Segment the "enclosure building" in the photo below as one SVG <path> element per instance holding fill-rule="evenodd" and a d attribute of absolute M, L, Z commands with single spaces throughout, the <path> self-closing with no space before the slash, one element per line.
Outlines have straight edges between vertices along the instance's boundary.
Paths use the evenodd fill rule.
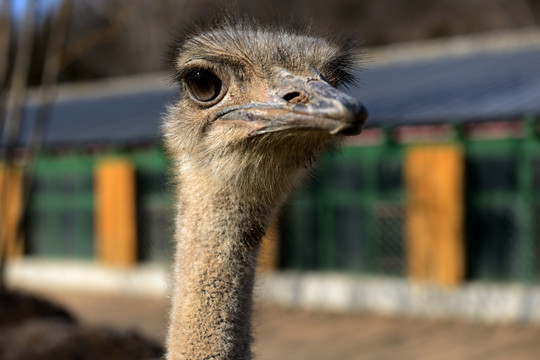
<path fill-rule="evenodd" d="M 540 282 L 540 52 L 540 48 L 481 53 L 377 66 L 360 73 L 360 86 L 348 91 L 365 104 L 371 114 L 362 135 L 346 139 L 340 152 L 325 155 L 315 167 L 314 175 L 292 199 L 278 219 L 278 247 L 265 245 L 277 269 L 331 271 L 411 277 L 452 285 L 471 280 Z M 31 170 L 33 187 L 25 219 L 24 254 L 33 257 L 96 259 L 105 263 L 128 266 L 143 262 L 168 262 L 172 253 L 172 197 L 167 172 L 168 161 L 160 145 L 160 117 L 177 96 L 175 87 L 162 85 L 168 79 L 158 76 L 89 85 L 65 87 L 55 107 L 42 153 L 34 160 Z M 24 149 L 36 109 L 30 105 L 26 114 L 20 146 Z"/>

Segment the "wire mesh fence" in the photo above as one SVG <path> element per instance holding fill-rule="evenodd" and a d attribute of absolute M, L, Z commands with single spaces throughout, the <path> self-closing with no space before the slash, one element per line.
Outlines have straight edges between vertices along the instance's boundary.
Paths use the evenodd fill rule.
<path fill-rule="evenodd" d="M 417 314 L 428 308 L 439 310 L 459 305 L 463 314 L 474 314 L 491 301 L 495 301 L 488 310 L 497 316 L 497 311 L 517 302 L 508 292 L 495 288 L 469 289 L 470 284 L 486 284 L 505 285 L 509 283 L 536 285 L 540 282 L 540 157 L 540 140 L 521 138 L 472 139 L 451 141 L 451 146 L 460 149 L 463 173 L 452 180 L 436 170 L 440 165 L 427 161 L 423 169 L 428 177 L 436 173 L 446 187 L 438 188 L 427 182 L 413 188 L 407 179 L 411 166 L 406 155 L 419 144 L 383 142 L 372 145 L 354 145 L 345 147 L 339 153 L 325 156 L 317 166 L 312 180 L 295 194 L 279 217 L 279 269 L 321 274 L 376 275 L 388 279 L 406 280 L 413 278 L 439 281 L 453 271 L 459 275 L 453 285 L 466 292 L 447 299 L 447 293 L 430 293 L 419 299 L 414 291 L 407 293 L 397 282 L 394 290 L 384 289 L 385 295 L 409 298 Z M 74 155 L 69 158 L 44 157 L 36 168 L 36 180 L 28 214 L 26 243 L 28 254 L 40 256 L 89 258 L 93 256 L 92 169 L 98 160 L 87 156 Z M 173 202 L 167 176 L 167 161 L 159 148 L 123 154 L 136 168 L 137 244 L 139 263 L 165 264 L 171 261 L 174 252 L 173 235 Z M 411 203 L 416 191 L 428 201 L 449 197 L 461 211 L 461 237 L 449 239 L 440 236 L 439 227 L 448 227 L 449 215 L 437 207 L 427 208 L 435 214 L 421 213 L 425 228 L 420 235 L 412 230 Z M 448 196 L 455 180 L 461 176 L 463 187 L 462 196 Z M 397 300 L 386 299 L 381 303 L 376 297 L 371 299 L 374 310 L 388 302 L 400 308 Z M 463 251 L 457 253 L 448 245 L 447 241 L 459 243 Z M 354 283 L 357 293 L 366 292 L 362 284 Z M 430 272 L 440 272 L 442 276 L 430 278 Z M 431 144 L 426 152 L 433 151 L 440 146 Z M 321 297 L 327 296 L 326 291 L 321 291 Z"/>
<path fill-rule="evenodd" d="M 292 201 L 282 215 L 281 263 L 284 268 L 300 270 L 329 270 L 384 275 L 411 276 L 411 258 L 416 260 L 415 235 L 409 234 L 412 218 L 410 213 L 412 186 L 405 181 L 407 170 L 406 153 L 419 144 L 383 143 L 373 146 L 355 146 L 344 149 L 341 155 L 325 158 L 317 171 L 320 180 L 311 185 Z M 457 240 L 463 248 L 463 281 L 490 281 L 536 283 L 540 280 L 540 210 L 540 156 L 540 144 L 534 130 L 532 137 L 509 137 L 455 139 L 449 142 L 463 152 L 461 160 L 463 192 L 456 204 L 460 210 L 462 234 Z M 436 188 L 426 185 L 418 190 L 424 197 L 439 197 L 449 191 L 453 181 L 446 179 L 447 184 Z M 431 262 L 444 261 L 449 255 L 442 244 Z M 439 220 L 425 226 L 437 227 L 446 221 L 444 211 L 435 207 L 431 210 L 440 213 Z M 430 163 L 425 166 L 426 176 L 432 176 L 438 164 Z M 427 239 L 429 246 L 447 240 Z"/>

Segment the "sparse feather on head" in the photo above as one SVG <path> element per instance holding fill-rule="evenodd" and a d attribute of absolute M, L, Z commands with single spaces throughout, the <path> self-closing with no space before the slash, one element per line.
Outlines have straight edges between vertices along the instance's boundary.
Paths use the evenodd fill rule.
<path fill-rule="evenodd" d="M 200 50 L 206 49 L 208 54 L 214 52 L 220 56 L 227 52 L 231 55 L 248 56 L 256 55 L 258 61 L 273 60 L 292 66 L 301 59 L 304 63 L 311 59 L 316 61 L 317 69 L 334 87 L 355 85 L 355 74 L 361 69 L 362 59 L 361 43 L 358 39 L 343 35 L 337 32 L 317 27 L 309 20 L 290 17 L 281 17 L 269 15 L 256 17 L 241 11 L 225 8 L 215 8 L 188 25 L 184 27 L 171 46 L 168 53 L 168 62 L 176 79 L 180 78 L 182 74 L 178 72 L 178 60 L 182 53 L 196 47 Z M 256 49 L 252 48 L 254 44 L 258 45 Z"/>

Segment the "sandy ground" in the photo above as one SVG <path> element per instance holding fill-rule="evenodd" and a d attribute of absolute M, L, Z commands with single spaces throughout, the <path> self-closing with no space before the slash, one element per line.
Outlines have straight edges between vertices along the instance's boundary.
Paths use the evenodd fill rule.
<path fill-rule="evenodd" d="M 255 316 L 256 342 L 254 348 L 257 360 L 334 360 L 338 359 L 383 360 L 409 359 L 420 360 L 508 360 L 540 360 L 540 328 L 528 325 L 490 326 L 457 321 L 425 320 L 385 317 L 362 314 L 334 314 L 281 309 L 276 307 L 257 305 Z M 168 307 L 168 299 L 143 297 L 115 296 L 91 293 L 59 292 L 48 291 L 43 295 L 66 306 L 81 320 L 88 323 L 138 331 L 159 341 L 164 341 L 166 334 Z"/>

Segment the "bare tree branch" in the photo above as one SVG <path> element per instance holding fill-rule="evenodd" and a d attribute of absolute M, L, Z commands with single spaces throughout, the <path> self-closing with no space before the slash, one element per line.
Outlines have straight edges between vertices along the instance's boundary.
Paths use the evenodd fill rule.
<path fill-rule="evenodd" d="M 0 91 L 4 88 L 7 76 L 9 57 L 10 29 L 10 24 L 11 0 L 2 0 L 2 5 L 0 9 Z"/>
<path fill-rule="evenodd" d="M 0 10 L 0 142 L 2 142 L 5 116 L 4 105 L 7 90 L 7 85 L 6 83 L 8 75 L 9 57 L 10 35 L 10 25 L 11 0 L 2 0 L 2 6 Z"/>
<path fill-rule="evenodd" d="M 39 107 L 29 140 L 28 146 L 30 156 L 34 156 L 42 145 L 48 124 L 56 92 L 56 85 L 58 77 L 62 64 L 62 59 L 72 6 L 72 0 L 63 0 L 53 19 L 47 45 L 39 95 Z"/>
<path fill-rule="evenodd" d="M 2 156 L 5 161 L 8 155 L 6 152 L 8 148 L 12 146 L 18 137 L 21 123 L 22 109 L 26 95 L 27 82 L 29 73 L 32 51 L 34 35 L 35 0 L 28 0 L 26 4 L 26 13 L 19 33 L 17 50 L 15 58 L 15 63 L 13 71 L 7 100 L 6 109 L 5 134 L 6 144 Z"/>
<path fill-rule="evenodd" d="M 18 138 L 21 125 L 23 107 L 26 95 L 27 81 L 29 72 L 33 42 L 34 28 L 35 0 L 29 0 L 26 4 L 26 13 L 19 33 L 18 44 L 15 60 L 15 64 L 12 75 L 6 106 L 5 135 L 0 161 L 3 167 L 2 171 L 3 175 L 2 188 L 0 191 L 0 221 L 4 222 L 0 228 L 0 289 L 5 288 L 5 270 L 6 254 L 9 243 L 15 241 L 16 230 L 9 221 L 8 216 L 13 202 L 10 195 L 10 186 L 15 180 L 15 175 L 14 161 L 12 149 L 15 145 Z"/>
<path fill-rule="evenodd" d="M 31 131 L 27 144 L 27 151 L 22 163 L 21 167 L 26 170 L 23 180 L 23 186 L 21 204 L 21 211 L 16 228 L 16 241 L 20 239 L 23 232 L 24 216 L 27 212 L 31 193 L 34 181 L 34 177 L 29 168 L 30 163 L 40 151 L 43 145 L 46 133 L 54 105 L 54 100 L 56 96 L 56 86 L 59 73 L 61 69 L 61 63 L 72 6 L 72 0 L 63 0 L 59 6 L 59 10 L 54 14 L 47 44 L 42 76 L 39 92 L 39 106 Z"/>
<path fill-rule="evenodd" d="M 62 66 L 66 67 L 85 53 L 85 52 L 94 47 L 117 37 L 125 28 L 126 23 L 132 11 L 128 8 L 127 10 L 119 10 L 110 21 L 109 26 L 103 27 L 95 30 L 87 34 L 67 45 L 66 49 L 62 58 Z"/>

